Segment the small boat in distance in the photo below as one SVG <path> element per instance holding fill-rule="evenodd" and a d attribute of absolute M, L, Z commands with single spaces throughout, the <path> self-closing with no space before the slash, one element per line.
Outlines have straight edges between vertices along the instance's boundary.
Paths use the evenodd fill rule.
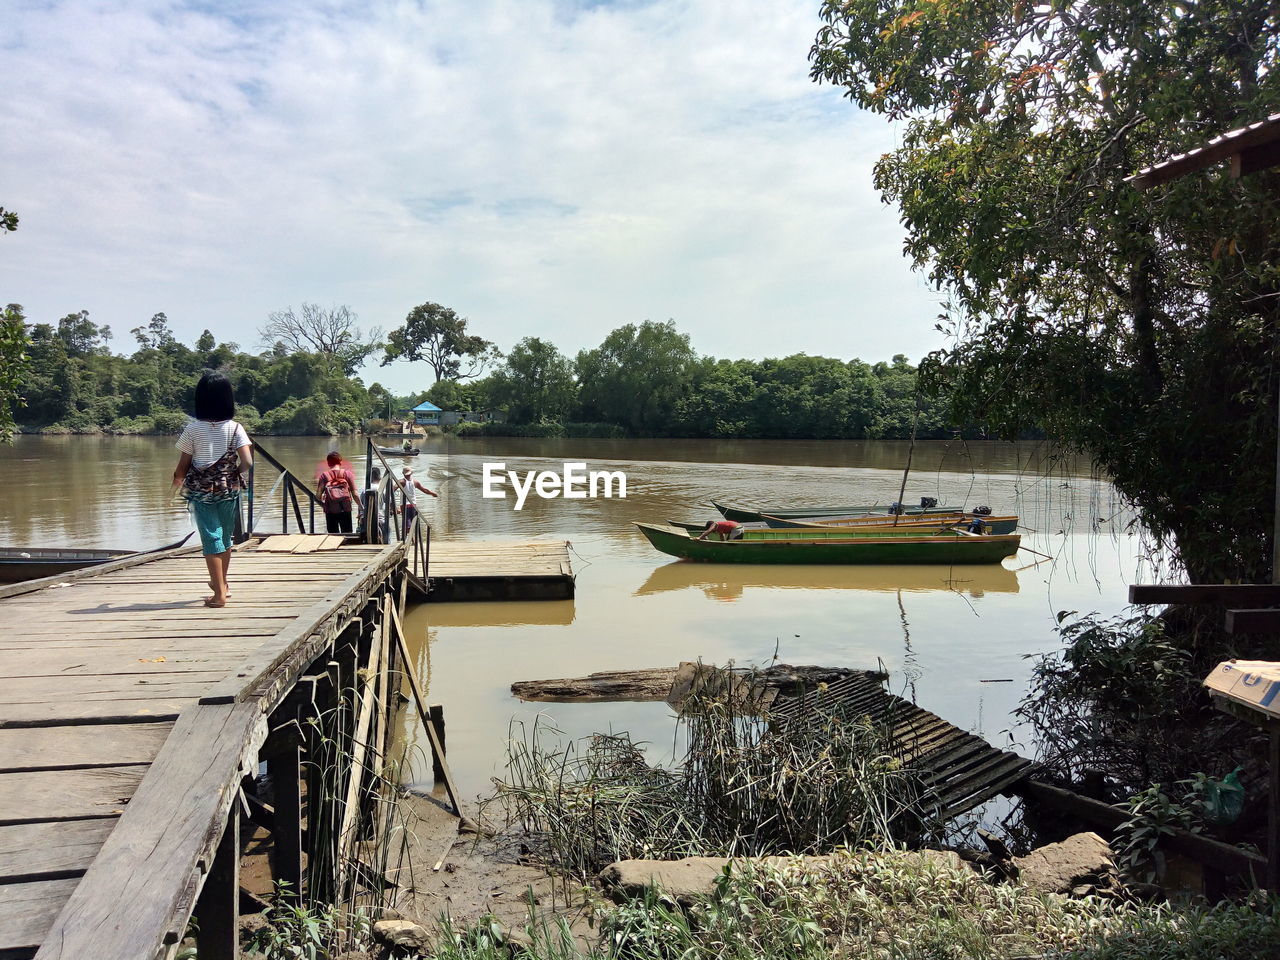
<path fill-rule="evenodd" d="M 981 520 L 983 525 L 981 532 L 989 534 L 1012 534 L 1017 530 L 1018 520 L 1017 515 L 994 516 L 969 512 L 952 514 L 920 514 L 895 517 L 882 515 L 839 517 L 819 517 L 788 519 L 765 514 L 762 519 L 768 527 L 778 529 L 849 529 L 853 530 L 878 529 L 939 530 L 956 528 L 968 530 L 975 521 Z"/>
<path fill-rule="evenodd" d="M 863 532 L 846 530 L 746 529 L 739 540 L 699 540 L 684 528 L 636 522 L 636 526 L 658 551 L 684 559 L 712 562 L 767 564 L 950 564 L 997 563 L 1016 552 L 1021 544 L 1019 535 L 978 535 L 954 530 L 939 532 L 872 530 Z"/>
<path fill-rule="evenodd" d="M 375 449 L 385 456 L 417 456 L 420 452 L 420 448 L 416 447 L 406 450 L 402 447 L 386 447 L 376 446 Z"/>
<path fill-rule="evenodd" d="M 723 503 L 712 500 L 712 504 L 727 519 L 743 522 L 761 521 L 766 513 L 773 518 L 790 519 L 800 519 L 830 517 L 872 516 L 893 517 L 890 505 L 796 506 L 760 507 Z M 962 506 L 937 506 L 933 498 L 922 498 L 920 505 L 904 505 L 900 515 L 913 516 L 924 514 L 958 514 L 966 512 Z"/>
<path fill-rule="evenodd" d="M 0 583 L 16 583 L 65 573 L 86 567 L 97 565 L 132 555 L 134 551 L 103 549 L 44 548 L 37 547 L 0 547 Z"/>

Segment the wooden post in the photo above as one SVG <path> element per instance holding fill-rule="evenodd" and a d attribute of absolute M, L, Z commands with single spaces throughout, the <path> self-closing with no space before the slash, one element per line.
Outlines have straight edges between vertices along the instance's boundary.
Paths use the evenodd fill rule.
<path fill-rule="evenodd" d="M 239 915 L 240 803 L 232 804 L 211 868 L 206 878 L 195 911 L 198 922 L 198 941 L 201 960 L 239 960 Z"/>
<path fill-rule="evenodd" d="M 1266 879 L 1266 887 L 1273 895 L 1280 891 L 1280 730 L 1273 729 L 1270 734 L 1269 756 L 1270 776 L 1268 823 L 1268 833 Z"/>
<path fill-rule="evenodd" d="M 440 749 L 440 756 L 436 755 L 435 751 L 432 752 L 433 770 L 433 778 L 436 783 L 443 783 L 445 778 L 444 767 L 442 760 L 446 750 L 446 739 L 443 706 L 439 704 L 429 706 L 429 722 L 435 730 Z"/>
<path fill-rule="evenodd" d="M 1280 584 L 1280 434 L 1278 434 L 1276 456 L 1276 479 L 1274 495 L 1274 506 L 1275 510 L 1273 520 L 1272 583 Z M 1280 430 L 1280 403 L 1277 403 L 1277 418 L 1278 430 Z M 1274 886 L 1268 888 L 1274 890 Z"/>
<path fill-rule="evenodd" d="M 274 798 L 273 847 L 273 878 L 276 882 L 286 884 L 289 892 L 296 897 L 301 897 L 302 863 L 301 797 L 299 778 L 301 757 L 297 743 L 266 759 L 273 788 Z"/>

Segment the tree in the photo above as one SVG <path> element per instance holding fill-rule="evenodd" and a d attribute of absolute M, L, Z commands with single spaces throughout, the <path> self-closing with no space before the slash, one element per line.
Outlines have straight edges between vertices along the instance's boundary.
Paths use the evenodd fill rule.
<path fill-rule="evenodd" d="M 323 308 L 316 304 L 303 302 L 296 314 L 291 306 L 269 314 L 268 321 L 259 331 L 263 342 L 271 346 L 279 353 L 315 353 L 332 360 L 345 375 L 352 376 L 366 358 L 378 348 L 381 331 L 375 329 L 366 334 L 358 325 L 358 316 L 346 305 Z"/>
<path fill-rule="evenodd" d="M 26 351 L 28 343 L 22 307 L 17 304 L 8 304 L 0 314 L 0 442 L 9 442 L 12 438 L 15 423 L 14 414 L 16 406 L 21 402 L 20 388 L 26 373 L 28 359 Z"/>
<path fill-rule="evenodd" d="M 662 323 L 646 321 L 639 326 L 629 324 L 612 331 L 597 349 L 580 351 L 575 361 L 575 373 L 580 385 L 580 397 L 585 419 L 600 420 L 617 424 L 640 434 L 666 434 L 676 430 L 678 402 L 689 393 L 698 360 L 687 335 L 678 332 L 673 321 Z"/>
<path fill-rule="evenodd" d="M 152 316 L 147 325 L 131 328 L 130 332 L 138 343 L 140 350 L 161 350 L 174 345 L 176 341 L 164 312 L 158 312 Z"/>
<path fill-rule="evenodd" d="M 91 320 L 87 310 L 82 310 L 77 313 L 69 314 L 58 320 L 57 333 L 58 338 L 63 341 L 69 356 L 79 358 L 87 357 L 94 354 L 110 352 L 107 344 L 111 336 L 110 328 L 106 325 L 99 326 Z"/>
<path fill-rule="evenodd" d="M 1273 505 L 1280 314 L 1280 175 L 1274 171 L 1235 181 L 1219 168 L 1142 195 L 1124 177 L 1205 139 L 1280 109 L 1280 9 L 1272 0 L 1190 3 L 1163 0 L 991 4 L 981 0 L 825 0 L 811 57 L 813 78 L 841 85 L 853 102 L 894 119 L 908 119 L 897 149 L 880 159 L 874 177 L 886 201 L 898 204 L 907 233 L 906 252 L 951 299 L 940 325 L 954 340 L 921 367 L 932 387 L 949 389 L 955 422 L 983 422 L 1006 437 L 1032 425 L 1072 448 L 1090 452 L 1155 535 L 1173 548 L 1194 580 L 1267 579 Z"/>
<path fill-rule="evenodd" d="M 467 319 L 458 316 L 454 310 L 428 301 L 412 309 L 406 317 L 404 325 L 390 332 L 381 365 L 385 366 L 396 360 L 425 361 L 432 367 L 436 380 L 462 380 L 476 377 L 501 356 L 494 344 L 480 337 L 467 333 Z"/>
<path fill-rule="evenodd" d="M 561 420 L 567 416 L 574 402 L 576 389 L 572 363 L 551 343 L 535 337 L 521 339 L 507 356 L 504 365 L 491 376 L 490 393 L 494 403 L 508 412 L 508 421 L 515 423 L 531 423 Z"/>
<path fill-rule="evenodd" d="M 19 221 L 18 215 L 12 211 L 8 211 L 0 206 L 0 231 L 5 232 L 11 232 L 16 231 Z"/>

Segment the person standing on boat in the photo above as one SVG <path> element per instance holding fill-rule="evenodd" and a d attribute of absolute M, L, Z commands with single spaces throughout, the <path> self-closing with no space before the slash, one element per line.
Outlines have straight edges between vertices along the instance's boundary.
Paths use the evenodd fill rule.
<path fill-rule="evenodd" d="M 326 457 L 327 469 L 321 472 L 317 480 L 317 492 L 322 502 L 325 515 L 327 532 L 331 534 L 348 534 L 353 532 L 352 523 L 353 506 L 357 488 L 354 472 L 337 451 L 332 451 Z"/>
<path fill-rule="evenodd" d="M 404 530 L 408 530 L 417 512 L 416 497 L 416 491 L 419 490 L 433 497 L 438 497 L 437 493 L 429 489 L 414 478 L 412 469 L 407 466 L 403 468 L 401 484 L 404 500 L 402 508 L 404 524 Z"/>
<path fill-rule="evenodd" d="M 731 520 L 723 519 L 718 521 L 707 521 L 703 531 L 696 539 L 700 541 L 705 539 L 712 533 L 720 534 L 720 539 L 725 541 L 741 539 L 744 529 L 741 523 Z"/>
<path fill-rule="evenodd" d="M 232 385 L 224 374 L 207 370 L 196 386 L 194 398 L 195 419 L 186 425 L 176 444 L 180 456 L 173 475 L 174 489 L 181 487 L 199 534 L 209 575 L 209 586 L 214 593 L 204 601 L 210 607 L 225 607 L 229 594 L 228 577 L 230 557 L 242 490 L 248 490 L 247 475 L 252 463 L 252 450 L 246 431 L 234 418 L 235 408 Z"/>

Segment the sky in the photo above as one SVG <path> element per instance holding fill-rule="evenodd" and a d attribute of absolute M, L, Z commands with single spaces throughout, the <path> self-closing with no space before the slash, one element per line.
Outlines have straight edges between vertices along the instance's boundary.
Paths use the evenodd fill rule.
<path fill-rule="evenodd" d="M 20 214 L 19 231 L 0 237 L 0 301 L 22 303 L 31 322 L 50 322 L 82 308 L 114 330 L 116 351 L 135 349 L 128 331 L 163 310 L 180 339 L 191 344 L 203 329 L 255 351 L 268 313 L 305 302 L 351 307 L 365 327 L 391 330 L 416 305 L 430 300 L 451 307 L 504 351 L 524 336 L 543 337 L 571 356 L 625 323 L 673 320 L 701 355 L 759 358 L 801 352 L 877 361 L 902 352 L 915 361 L 938 345 L 939 297 L 902 255 L 903 227 L 872 185 L 872 165 L 896 143 L 892 125 L 809 79 L 807 54 L 819 25 L 817 0 L 579 0 L 440 0 L 436 2 L 1 0 L 0 206 Z M 431 384 L 425 363 L 366 366 L 362 378 L 406 393 Z"/>

